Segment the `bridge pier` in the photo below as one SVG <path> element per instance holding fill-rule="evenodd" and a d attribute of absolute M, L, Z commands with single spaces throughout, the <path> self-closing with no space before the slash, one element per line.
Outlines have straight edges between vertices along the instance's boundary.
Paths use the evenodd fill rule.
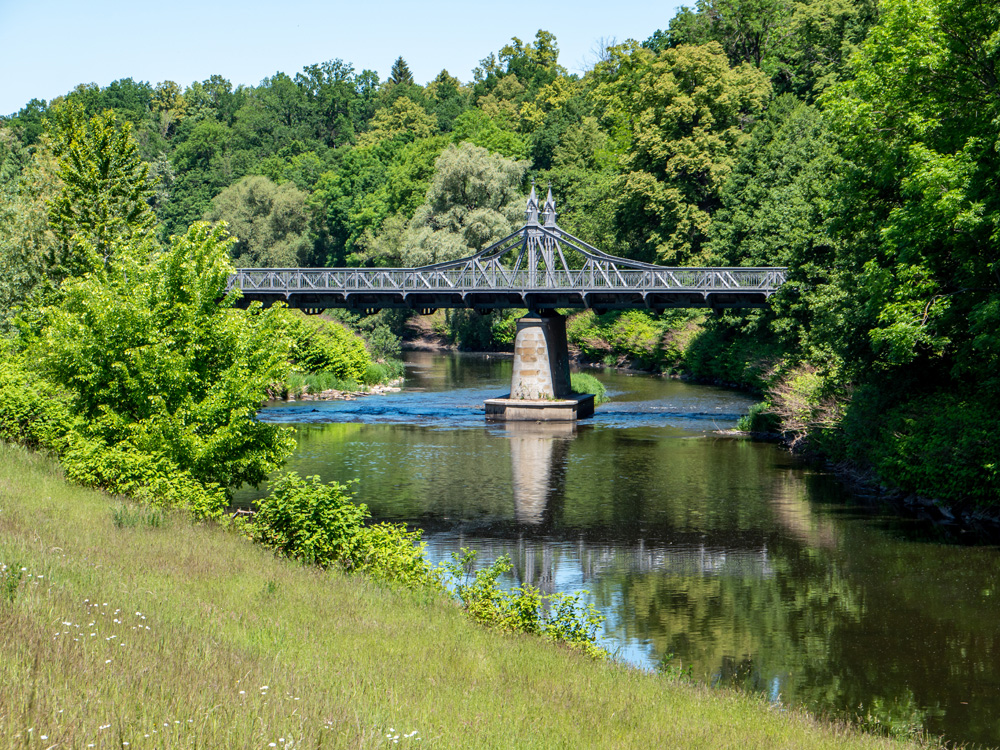
<path fill-rule="evenodd" d="M 485 402 L 486 419 L 496 421 L 572 421 L 592 416 L 594 409 L 594 397 L 590 394 L 573 394 L 570 381 L 568 343 L 566 334 L 565 317 L 552 311 L 534 311 L 518 320 L 514 348 L 514 359 L 510 395 L 497 399 L 490 399 Z"/>

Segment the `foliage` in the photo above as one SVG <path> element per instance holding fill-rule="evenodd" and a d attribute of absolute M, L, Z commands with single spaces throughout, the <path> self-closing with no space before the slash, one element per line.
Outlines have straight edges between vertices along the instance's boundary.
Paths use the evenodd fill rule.
<path fill-rule="evenodd" d="M 67 449 L 68 473 L 93 483 L 134 487 L 153 476 L 168 482 L 172 469 L 210 487 L 258 483 L 287 456 L 291 443 L 285 430 L 256 421 L 255 412 L 268 384 L 282 378 L 286 362 L 278 309 L 235 311 L 224 291 L 232 269 L 227 259 L 231 240 L 222 228 L 196 223 L 184 237 L 175 237 L 169 249 L 150 258 L 122 256 L 106 275 L 66 280 L 61 303 L 46 309 L 41 337 L 31 348 L 41 373 L 71 394 L 73 414 L 81 419 Z M 91 459 L 100 465 L 84 466 Z"/>
<path fill-rule="evenodd" d="M 308 373 L 328 373 L 340 380 L 362 382 L 371 360 L 362 340 L 338 322 L 289 312 L 282 314 L 290 341 L 289 360 L 295 368 Z"/>
<path fill-rule="evenodd" d="M 245 530 L 252 539 L 276 550 L 281 555 L 323 568 L 336 567 L 346 571 L 363 572 L 382 580 L 410 587 L 438 586 L 437 577 L 426 561 L 419 531 L 408 532 L 404 525 L 383 523 L 365 527 L 364 522 L 370 515 L 365 505 L 352 503 L 348 487 L 335 482 L 323 483 L 317 475 L 303 479 L 296 472 L 289 472 L 272 481 L 270 494 L 260 501 L 251 521 L 246 524 Z"/>
<path fill-rule="evenodd" d="M 691 337 L 689 328 L 692 317 L 688 312 L 666 312 L 657 317 L 643 311 L 610 312 L 599 315 L 592 311 L 587 311 L 570 318 L 567 324 L 567 340 L 579 348 L 584 357 L 591 361 L 612 365 L 628 365 L 646 369 L 668 370 L 678 366 Z"/>
<path fill-rule="evenodd" d="M 779 426 L 777 416 L 770 411 L 771 405 L 765 400 L 751 405 L 746 415 L 741 416 L 737 423 L 736 429 L 741 431 L 755 433 L 772 433 L 778 430 Z"/>
<path fill-rule="evenodd" d="M 148 166 L 141 159 L 128 122 L 119 124 L 113 111 L 109 110 L 86 119 L 81 108 L 70 103 L 52 111 L 50 134 L 54 153 L 59 161 L 57 175 L 62 187 L 49 204 L 49 225 L 57 240 L 47 261 L 52 274 L 58 277 L 75 276 L 106 269 L 110 265 L 114 252 L 124 244 L 149 237 L 155 224 L 155 217 L 149 204 L 152 192 L 148 179 Z"/>
<path fill-rule="evenodd" d="M 231 251 L 234 265 L 239 268 L 252 267 L 277 268 L 300 267 L 307 258 L 312 246 L 308 236 L 308 216 L 306 210 L 306 195 L 289 182 L 277 186 L 266 177 L 254 175 L 245 177 L 224 190 L 212 200 L 211 208 L 204 217 L 211 221 L 223 221 L 230 232 L 237 240 Z"/>
<path fill-rule="evenodd" d="M 597 644 L 597 632 L 604 619 L 591 604 L 583 604 L 581 600 L 587 593 L 543 595 L 537 588 L 528 583 L 506 590 L 498 586 L 498 579 L 512 567 L 508 556 L 502 555 L 486 568 L 471 574 L 476 552 L 463 548 L 461 553 L 452 553 L 451 561 L 444 564 L 445 579 L 471 618 L 486 626 L 506 632 L 541 635 L 547 639 L 582 651 L 593 658 L 602 659 L 609 657 L 607 651 Z"/>
<path fill-rule="evenodd" d="M 402 258 L 404 264 L 411 267 L 460 258 L 479 250 L 513 231 L 522 210 L 521 187 L 528 163 L 511 161 L 468 143 L 462 143 L 458 147 L 450 146 L 438 157 L 426 202 L 416 210 L 403 239 Z"/>
<path fill-rule="evenodd" d="M 938 393 L 918 396 L 894 404 L 869 386 L 856 393 L 844 419 L 846 455 L 857 464 L 874 470 L 887 485 L 896 489 L 932 497 L 948 503 L 994 506 L 1000 497 L 1000 438 L 996 429 L 996 399 L 994 394 L 966 393 Z"/>
<path fill-rule="evenodd" d="M 3 342 L 3 356 L 0 360 L 0 440 L 33 448 L 57 452 L 73 422 L 73 415 L 70 394 L 49 381 L 38 376 L 29 366 L 23 353 L 13 351 L 10 342 Z"/>
<path fill-rule="evenodd" d="M 644 48 L 623 46 L 614 50 L 613 58 L 596 66 L 594 96 L 601 108 L 606 125 L 624 150 L 622 161 L 625 172 L 619 181 L 616 215 L 617 231 L 639 257 L 672 265 L 696 264 L 704 259 L 703 246 L 720 191 L 733 166 L 735 155 L 748 138 L 748 128 L 762 112 L 771 94 L 771 85 L 761 72 L 745 64 L 731 69 L 722 49 L 716 42 L 701 46 L 686 46 L 666 50 L 656 57 Z"/>
<path fill-rule="evenodd" d="M 465 351 L 512 351 L 516 331 L 517 319 L 525 314 L 525 310 L 492 310 L 485 314 L 470 310 L 458 309 L 446 309 L 435 328 L 448 342 Z"/>
<path fill-rule="evenodd" d="M 284 556 L 326 568 L 335 564 L 347 569 L 354 567 L 356 554 L 359 544 L 359 533 L 367 513 L 366 506 L 352 504 L 347 486 L 334 482 L 324 484 L 318 476 L 303 478 L 291 471 L 272 481 L 270 494 L 258 502 L 258 508 L 247 528 L 249 535 L 257 542 L 274 549 Z"/>
<path fill-rule="evenodd" d="M 571 388 L 574 393 L 594 394 L 594 406 L 601 405 L 609 400 L 606 394 L 606 387 L 595 377 L 587 373 L 571 373 Z"/>
<path fill-rule="evenodd" d="M 17 141 L 9 128 L 0 126 L 0 319 L 7 327 L 11 318 L 25 301 L 45 287 L 47 265 L 45 260 L 53 254 L 55 238 L 49 227 L 47 203 L 54 195 L 58 181 L 54 173 L 56 166 L 50 155 L 37 152 L 33 155 Z"/>

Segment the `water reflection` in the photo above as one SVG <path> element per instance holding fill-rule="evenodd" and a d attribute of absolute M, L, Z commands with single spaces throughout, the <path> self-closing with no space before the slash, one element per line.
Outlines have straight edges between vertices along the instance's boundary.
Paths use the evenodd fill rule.
<path fill-rule="evenodd" d="M 506 422 L 504 430 L 510 444 L 513 498 L 515 507 L 515 519 L 518 524 L 538 525 L 543 523 L 550 498 L 558 497 L 561 493 L 561 480 L 565 479 L 563 470 L 569 450 L 569 441 L 576 434 L 576 424 L 568 422 Z"/>
<path fill-rule="evenodd" d="M 615 399 L 587 425 L 484 424 L 481 402 L 509 384 L 509 361 L 423 355 L 411 368 L 408 390 L 398 396 L 339 404 L 285 405 L 262 413 L 262 418 L 297 424 L 299 447 L 288 468 L 341 481 L 360 478 L 358 500 L 367 504 L 377 519 L 404 521 L 424 529 L 431 559 L 444 559 L 462 546 L 480 550 L 482 565 L 509 553 L 514 564 L 512 581 L 530 582 L 547 592 L 587 589 L 606 617 L 606 644 L 623 659 L 648 667 L 672 652 L 704 681 L 740 685 L 774 699 L 833 714 L 870 714 L 885 722 L 918 725 L 956 741 L 1000 745 L 1000 553 L 996 548 L 948 546 L 927 541 L 917 522 L 892 520 L 856 506 L 832 478 L 803 467 L 774 446 L 716 437 L 713 428 L 731 426 L 751 401 L 746 396 L 659 379 L 601 375 Z"/>

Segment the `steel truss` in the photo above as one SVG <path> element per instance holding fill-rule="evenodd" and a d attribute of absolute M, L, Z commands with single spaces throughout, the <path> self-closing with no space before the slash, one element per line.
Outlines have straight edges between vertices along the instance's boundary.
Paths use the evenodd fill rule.
<path fill-rule="evenodd" d="M 385 308 L 408 308 L 426 311 L 439 308 L 470 308 L 483 311 L 501 308 L 551 309 L 556 308 L 635 309 L 661 309 L 689 307 L 734 308 L 762 307 L 786 279 L 786 268 L 721 268 L 665 267 L 612 256 L 558 228 L 550 189 L 539 223 L 537 200 L 532 186 L 524 227 L 471 256 L 416 268 L 299 268 L 241 269 L 230 279 L 229 288 L 241 290 L 243 307 L 256 300 L 268 305 L 281 301 L 292 307 L 313 311 L 329 308 L 349 308 L 368 312 Z"/>

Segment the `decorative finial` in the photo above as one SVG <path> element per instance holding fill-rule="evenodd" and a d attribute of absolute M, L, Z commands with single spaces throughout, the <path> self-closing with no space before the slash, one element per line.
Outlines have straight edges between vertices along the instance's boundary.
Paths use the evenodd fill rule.
<path fill-rule="evenodd" d="M 527 223 L 531 224 L 533 223 L 537 224 L 538 220 L 538 206 L 537 197 L 535 189 L 534 178 L 532 178 L 532 187 L 528 198 L 526 210 L 526 217 Z"/>
<path fill-rule="evenodd" d="M 551 188 L 551 184 L 549 182 L 547 196 L 543 209 L 544 225 L 548 227 L 552 227 L 555 226 L 556 218 L 556 210 Z"/>

